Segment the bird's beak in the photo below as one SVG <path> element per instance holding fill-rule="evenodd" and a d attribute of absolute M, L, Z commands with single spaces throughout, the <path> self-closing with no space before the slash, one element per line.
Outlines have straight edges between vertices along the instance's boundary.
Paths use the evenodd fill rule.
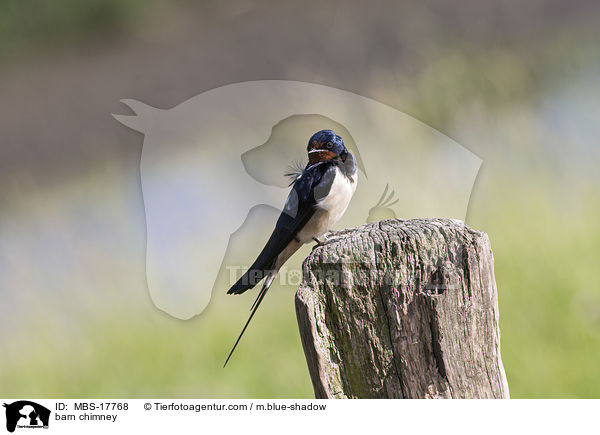
<path fill-rule="evenodd" d="M 332 151 L 319 149 L 314 149 L 310 151 L 309 150 L 308 155 L 310 164 L 313 164 L 322 162 L 333 159 L 337 157 L 336 153 Z"/>

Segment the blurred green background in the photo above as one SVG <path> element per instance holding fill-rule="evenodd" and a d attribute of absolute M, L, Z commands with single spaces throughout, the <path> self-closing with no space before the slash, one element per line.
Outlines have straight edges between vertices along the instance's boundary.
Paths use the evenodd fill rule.
<path fill-rule="evenodd" d="M 145 283 L 145 225 L 139 175 L 142 137 L 115 122 L 109 113 L 123 113 L 118 99 L 132 97 L 162 108 L 171 107 L 203 91 L 229 83 L 261 79 L 287 79 L 325 84 L 365 95 L 401 110 L 446 134 L 484 159 L 466 216 L 469 226 L 488 232 L 492 242 L 499 295 L 502 356 L 513 398 L 600 398 L 600 285 L 597 277 L 600 240 L 600 177 L 596 167 L 600 159 L 600 43 L 596 27 L 600 17 L 600 4 L 590 1 L 550 1 L 364 2 L 267 2 L 115 1 L 111 0 L 35 2 L 4 0 L 0 3 L 0 344 L 0 397 L 312 397 L 312 390 L 298 334 L 291 290 L 272 291 L 226 371 L 221 365 L 246 316 L 250 300 L 215 294 L 207 310 L 190 321 L 177 320 L 153 307 Z"/>

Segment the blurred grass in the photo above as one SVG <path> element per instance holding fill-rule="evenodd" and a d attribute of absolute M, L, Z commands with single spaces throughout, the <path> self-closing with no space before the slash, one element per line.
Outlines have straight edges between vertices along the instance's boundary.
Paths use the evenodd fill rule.
<path fill-rule="evenodd" d="M 524 181 L 519 184 L 503 184 L 506 190 L 475 205 L 472 210 L 470 224 L 489 233 L 495 257 L 495 269 L 499 295 L 502 356 L 513 398 L 597 398 L 600 394 L 600 373 L 597 369 L 600 352 L 600 283 L 597 279 L 598 261 L 597 248 L 600 244 L 600 228 L 597 223 L 600 209 L 599 191 L 571 199 L 575 205 L 566 200 L 562 206 L 538 185 Z"/>
<path fill-rule="evenodd" d="M 73 329 L 48 321 L 48 313 L 41 313 L 15 333 L 5 348 L 0 379 L 0 394 L 4 397 L 194 397 L 226 398 L 311 397 L 312 390 L 296 326 L 291 294 L 271 295 L 226 368 L 221 367 L 248 313 L 246 306 L 217 313 L 212 309 L 191 321 L 177 320 L 149 306 L 147 310 L 99 307 L 72 325 Z"/>

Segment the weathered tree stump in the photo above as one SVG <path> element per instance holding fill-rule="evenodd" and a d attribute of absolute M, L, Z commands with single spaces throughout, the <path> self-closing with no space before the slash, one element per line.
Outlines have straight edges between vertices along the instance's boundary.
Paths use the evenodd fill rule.
<path fill-rule="evenodd" d="M 316 397 L 321 398 L 509 398 L 509 392 L 500 353 L 497 294 L 493 266 L 493 255 L 487 234 L 471 229 L 461 221 L 445 219 L 419 219 L 415 220 L 389 220 L 365 225 L 338 233 L 312 252 L 303 265 L 303 280 L 296 295 L 296 310 L 303 345 Z"/>

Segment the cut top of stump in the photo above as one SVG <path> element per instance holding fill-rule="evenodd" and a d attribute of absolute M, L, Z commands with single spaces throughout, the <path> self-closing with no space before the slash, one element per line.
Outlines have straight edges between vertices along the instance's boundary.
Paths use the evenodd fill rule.
<path fill-rule="evenodd" d="M 373 223 L 340 232 L 312 251 L 303 266 L 303 280 L 296 295 L 296 310 L 303 345 L 316 396 L 320 398 L 507 398 L 509 393 L 500 353 L 497 294 L 490 241 L 485 233 L 471 229 L 462 221 L 446 219 L 426 219 L 402 220 L 394 219 Z"/>

